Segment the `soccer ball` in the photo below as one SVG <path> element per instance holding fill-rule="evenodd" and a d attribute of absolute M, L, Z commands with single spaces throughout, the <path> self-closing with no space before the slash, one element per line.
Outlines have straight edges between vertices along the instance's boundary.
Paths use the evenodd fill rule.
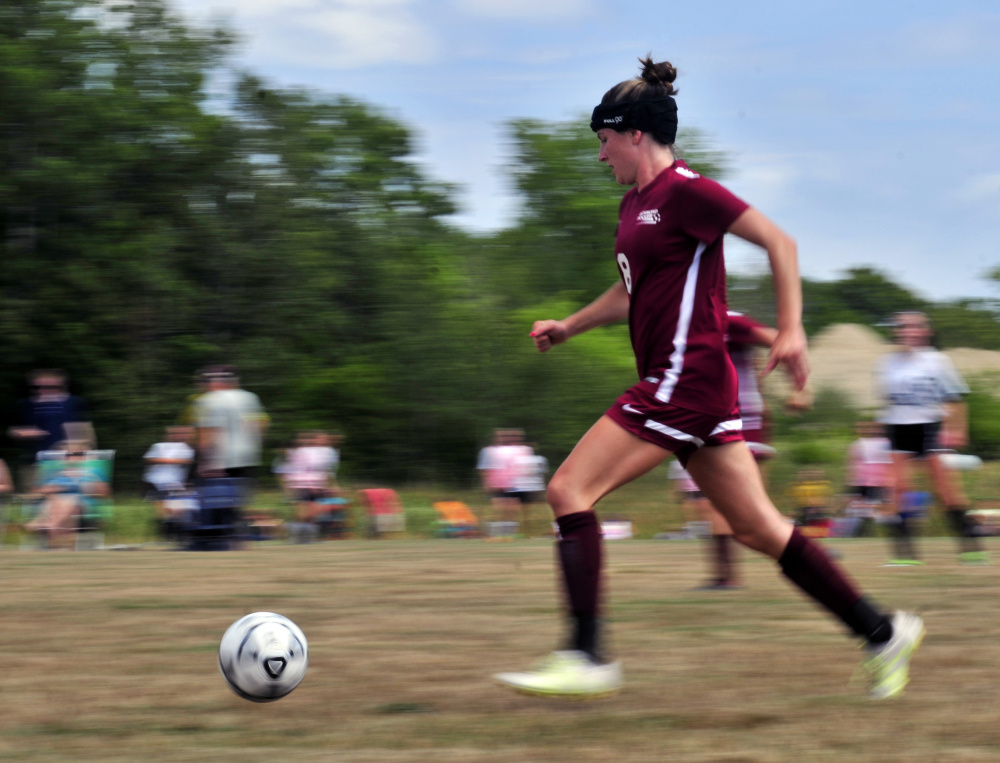
<path fill-rule="evenodd" d="M 222 637 L 218 657 L 221 673 L 232 690 L 245 699 L 257 702 L 270 702 L 287 695 L 302 681 L 308 664 L 308 647 L 306 638 L 300 628 L 285 616 L 269 612 L 257 612 L 243 617 L 232 624 Z"/>

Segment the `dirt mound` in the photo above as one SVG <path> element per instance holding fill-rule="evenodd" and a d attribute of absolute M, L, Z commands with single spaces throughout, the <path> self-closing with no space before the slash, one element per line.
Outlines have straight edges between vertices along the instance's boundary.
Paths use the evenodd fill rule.
<path fill-rule="evenodd" d="M 810 357 L 812 368 L 810 384 L 816 392 L 824 388 L 836 389 L 846 395 L 853 405 L 861 409 L 875 408 L 879 404 L 875 394 L 874 374 L 878 358 L 883 354 L 892 350 L 893 346 L 871 328 L 855 324 L 835 324 L 816 334 L 810 344 Z M 1000 372 L 1000 352 L 965 348 L 957 348 L 944 351 L 967 380 L 986 372 Z M 767 383 L 767 393 L 782 398 L 788 394 L 789 386 L 783 375 L 777 372 Z"/>

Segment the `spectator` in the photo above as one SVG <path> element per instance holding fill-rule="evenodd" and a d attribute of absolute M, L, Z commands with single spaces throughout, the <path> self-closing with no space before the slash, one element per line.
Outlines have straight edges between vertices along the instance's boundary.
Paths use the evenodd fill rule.
<path fill-rule="evenodd" d="M 795 481 L 788 487 L 787 492 L 793 502 L 797 525 L 803 529 L 803 534 L 815 537 L 826 535 L 830 524 L 831 504 L 833 496 L 833 488 L 831 482 L 827 480 L 822 469 L 817 467 L 809 467 L 798 470 Z"/>
<path fill-rule="evenodd" d="M 892 466 L 891 445 L 878 421 L 864 420 L 855 423 L 856 438 L 847 449 L 847 489 L 848 501 L 845 510 L 845 521 L 848 525 L 848 535 L 863 535 L 867 524 L 879 519 L 883 508 L 890 497 L 892 482 Z"/>
<path fill-rule="evenodd" d="M 174 425 L 166 428 L 165 440 L 154 444 L 143 457 L 148 465 L 143 477 L 144 482 L 148 484 L 158 499 L 175 492 L 185 491 L 189 486 L 191 475 L 190 471 L 195 452 L 193 446 L 195 428 L 185 425 Z"/>
<path fill-rule="evenodd" d="M 64 460 L 55 474 L 36 489 L 36 493 L 43 498 L 37 516 L 25 525 L 26 531 L 46 533 L 50 549 L 59 547 L 66 536 L 72 534 L 77 528 L 80 516 L 86 513 L 96 500 L 110 495 L 110 487 L 93 467 L 86 462 L 87 454 L 84 442 L 74 442 L 69 444 Z"/>
<path fill-rule="evenodd" d="M 296 446 L 290 450 L 282 472 L 283 483 L 297 508 L 297 518 L 302 522 L 314 522 L 323 515 L 331 511 L 331 504 L 324 502 L 330 498 L 339 497 L 340 491 L 336 481 L 336 471 L 339 464 L 339 451 L 332 445 L 340 443 L 340 437 L 333 438 L 324 431 L 300 432 Z"/>
<path fill-rule="evenodd" d="M 157 519 L 167 536 L 177 535 L 175 530 L 186 523 L 190 504 L 176 499 L 183 495 L 190 485 L 195 453 L 193 445 L 195 431 L 193 427 L 184 425 L 175 425 L 166 428 L 166 439 L 153 445 L 144 456 L 147 466 L 143 479 L 150 489 L 150 496 L 155 503 Z"/>
<path fill-rule="evenodd" d="M 514 435 L 510 429 L 496 429 L 491 444 L 480 451 L 477 467 L 480 473 L 484 492 L 489 496 L 495 519 L 509 521 L 516 518 L 519 503 L 512 493 L 512 457 L 516 452 L 513 448 Z"/>
<path fill-rule="evenodd" d="M 22 448 L 22 489 L 27 493 L 34 485 L 34 467 L 39 452 L 57 449 L 68 440 L 83 441 L 84 448 L 96 445 L 88 409 L 83 399 L 68 393 L 68 376 L 62 371 L 57 369 L 33 370 L 28 376 L 30 393 L 28 398 L 18 401 L 15 416 L 15 424 L 8 429 L 8 435 Z"/>
<path fill-rule="evenodd" d="M 535 445 L 522 445 L 512 452 L 512 469 L 511 488 L 508 494 L 510 498 L 516 501 L 520 507 L 521 517 L 521 533 L 526 537 L 530 537 L 530 509 L 533 504 L 543 500 L 546 488 L 546 477 L 549 468 L 547 459 L 537 452 Z"/>
<path fill-rule="evenodd" d="M 212 543 L 221 548 L 228 548 L 246 519 L 245 511 L 250 502 L 255 479 L 261 462 L 262 441 L 269 419 L 257 395 L 241 388 L 238 373 L 234 366 L 225 365 L 208 368 L 203 376 L 208 391 L 195 400 L 198 425 L 197 446 L 197 463 L 200 498 L 202 506 L 201 517 L 205 517 L 206 493 L 212 493 L 213 510 L 219 512 L 214 519 L 215 524 L 231 525 L 230 538 L 215 538 Z M 228 478 L 225 483 L 218 478 Z"/>
<path fill-rule="evenodd" d="M 262 438 L 270 421 L 257 395 L 240 387 L 240 380 L 235 366 L 216 366 L 207 370 L 204 377 L 208 391 L 196 399 L 199 466 L 202 477 L 223 476 L 234 478 L 254 478 L 261 463 Z"/>

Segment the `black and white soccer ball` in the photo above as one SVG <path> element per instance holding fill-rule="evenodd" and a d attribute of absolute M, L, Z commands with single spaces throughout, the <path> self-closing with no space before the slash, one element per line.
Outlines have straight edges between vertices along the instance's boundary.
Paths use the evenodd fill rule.
<path fill-rule="evenodd" d="M 302 681 L 308 665 L 308 647 L 306 637 L 296 624 L 284 616 L 269 612 L 257 612 L 245 616 L 233 623 L 223 635 L 219 649 L 219 667 L 227 683 L 234 692 L 245 699 L 257 702 L 270 702 L 287 695 Z"/>

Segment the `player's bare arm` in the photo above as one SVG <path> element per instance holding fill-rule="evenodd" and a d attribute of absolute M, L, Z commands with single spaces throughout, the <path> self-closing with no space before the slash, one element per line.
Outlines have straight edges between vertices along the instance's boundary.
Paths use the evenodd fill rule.
<path fill-rule="evenodd" d="M 553 346 L 564 342 L 572 337 L 603 325 L 624 320 L 628 317 L 629 303 L 629 296 L 623 283 L 619 281 L 591 303 L 575 313 L 560 321 L 554 320 L 542 320 L 534 322 L 530 336 L 533 338 L 536 348 L 541 352 L 546 352 Z"/>
<path fill-rule="evenodd" d="M 765 216 L 754 208 L 749 208 L 730 226 L 730 232 L 766 250 L 773 275 L 777 312 L 777 333 L 771 346 L 769 360 L 764 370 L 765 375 L 781 363 L 785 365 L 796 389 L 804 389 L 809 373 L 809 367 L 806 336 L 802 324 L 802 299 L 798 265 L 797 248 L 795 241 Z"/>

